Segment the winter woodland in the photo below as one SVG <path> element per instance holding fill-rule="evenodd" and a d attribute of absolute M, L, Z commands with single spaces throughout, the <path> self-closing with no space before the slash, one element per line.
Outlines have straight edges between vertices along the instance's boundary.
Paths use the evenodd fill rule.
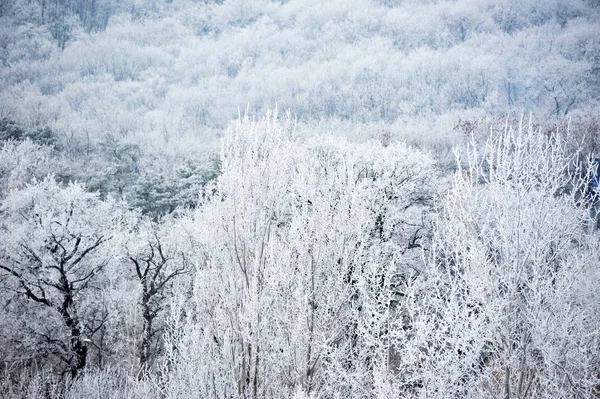
<path fill-rule="evenodd" d="M 596 0 L 121 0 L 0 0 L 0 398 L 64 399 L 449 398 L 529 399 L 600 398 L 600 3 Z"/>

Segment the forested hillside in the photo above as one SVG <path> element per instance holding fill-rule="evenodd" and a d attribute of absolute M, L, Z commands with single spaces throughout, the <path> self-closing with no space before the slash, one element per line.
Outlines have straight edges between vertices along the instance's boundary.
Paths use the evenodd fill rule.
<path fill-rule="evenodd" d="M 0 0 L 0 398 L 600 398 L 600 269 L 598 223 L 600 171 L 600 3 L 595 0 L 354 0 Z"/>

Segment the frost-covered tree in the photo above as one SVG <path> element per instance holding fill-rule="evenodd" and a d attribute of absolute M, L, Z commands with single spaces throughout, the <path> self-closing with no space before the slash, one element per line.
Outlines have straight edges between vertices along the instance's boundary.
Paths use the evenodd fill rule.
<path fill-rule="evenodd" d="M 17 321 L 25 323 L 25 331 L 19 332 L 32 335 L 33 347 L 28 347 L 28 341 L 22 342 L 24 356 L 36 356 L 31 351 L 41 350 L 53 355 L 43 360 L 57 359 L 48 366 L 76 377 L 85 367 L 88 359 L 89 345 L 94 344 L 95 335 L 101 330 L 105 320 L 96 310 L 101 304 L 95 302 L 94 294 L 99 290 L 108 288 L 100 285 L 102 273 L 114 256 L 112 239 L 120 229 L 125 229 L 125 214 L 122 205 L 110 199 L 101 202 L 97 194 L 87 193 L 82 186 L 75 184 L 62 187 L 49 177 L 44 180 L 10 192 L 3 201 L 0 210 L 0 270 L 3 279 L 2 294 L 8 301 L 2 315 L 2 328 L 9 336 L 12 323 Z M 18 311 L 25 309 L 40 320 L 22 320 L 19 314 L 11 314 L 10 310 Z"/>
<path fill-rule="evenodd" d="M 360 398 L 363 392 L 376 393 L 377 379 L 391 350 L 387 339 L 386 320 L 396 317 L 392 308 L 405 273 L 419 256 L 418 248 L 426 231 L 423 216 L 432 192 L 430 180 L 434 173 L 431 158 L 399 143 L 384 147 L 379 141 L 359 145 L 325 139 L 306 143 L 291 138 L 290 119 L 279 120 L 275 116 L 259 122 L 242 121 L 225 141 L 222 156 L 222 173 L 217 180 L 213 193 L 198 211 L 196 237 L 203 254 L 196 273 L 193 299 L 185 313 L 189 323 L 175 342 L 174 365 L 167 391 L 173 398 L 199 395 L 211 397 L 291 397 L 295 392 L 329 396 L 336 393 Z"/>
<path fill-rule="evenodd" d="M 4 198 L 10 191 L 23 188 L 28 184 L 32 183 L 37 180 L 41 180 L 50 173 L 59 169 L 59 164 L 51 148 L 33 143 L 32 141 L 27 140 L 23 142 L 10 141 L 3 144 L 0 149 L 0 199 Z"/>
<path fill-rule="evenodd" d="M 140 286 L 139 305 L 141 309 L 141 331 L 138 348 L 138 354 L 140 369 L 140 377 L 144 376 L 150 368 L 154 359 L 160 354 L 162 344 L 161 335 L 166 326 L 157 324 L 170 298 L 174 293 L 172 288 L 175 278 L 189 271 L 189 263 L 186 254 L 182 248 L 177 249 L 179 240 L 176 236 L 177 221 L 172 219 L 162 220 L 160 224 L 143 219 L 132 231 L 128 241 L 126 244 L 128 256 Z"/>
<path fill-rule="evenodd" d="M 586 199 L 581 197 L 587 181 L 575 169 L 574 157 L 564 151 L 564 140 L 560 134 L 545 135 L 531 127 L 522 126 L 493 134 L 483 149 L 473 144 L 469 149 L 466 169 L 458 170 L 452 187 L 441 199 L 439 213 L 435 223 L 433 243 L 427 266 L 408 287 L 402 306 L 406 321 L 396 333 L 400 357 L 401 378 L 395 384 L 396 389 L 414 397 L 459 398 L 554 398 L 591 397 L 598 383 L 600 309 L 597 286 L 600 276 L 598 271 L 597 236 L 587 235 L 589 216 Z"/>

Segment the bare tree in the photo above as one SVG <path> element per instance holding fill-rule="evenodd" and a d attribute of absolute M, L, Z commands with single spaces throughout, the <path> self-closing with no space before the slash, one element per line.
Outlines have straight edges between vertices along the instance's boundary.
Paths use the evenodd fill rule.
<path fill-rule="evenodd" d="M 144 232 L 148 237 L 143 247 L 138 249 L 138 253 L 129 253 L 129 259 L 133 264 L 136 275 L 140 282 L 141 288 L 141 295 L 139 301 L 142 311 L 143 325 L 141 339 L 138 352 L 140 367 L 139 377 L 143 377 L 151 364 L 154 353 L 152 349 L 156 336 L 161 330 L 154 325 L 155 319 L 163 308 L 163 303 L 170 285 L 177 276 L 187 273 L 187 261 L 184 253 L 180 253 L 177 258 L 167 252 L 163 243 L 165 239 L 161 234 L 160 227 L 154 223 L 149 223 L 143 227 L 148 230 Z"/>
<path fill-rule="evenodd" d="M 5 278 L 13 280 L 12 288 L 16 296 L 33 302 L 59 316 L 67 332 L 68 344 L 58 340 L 51 340 L 57 348 L 64 366 L 64 371 L 74 378 L 85 368 L 88 355 L 88 343 L 104 322 L 96 320 L 96 326 L 88 325 L 87 320 L 81 313 L 88 313 L 84 306 L 86 293 L 95 287 L 98 277 L 111 259 L 107 244 L 112 238 L 111 229 L 119 223 L 118 205 L 110 201 L 101 203 L 97 195 L 85 192 L 81 186 L 72 185 L 63 189 L 52 180 L 48 179 L 40 183 L 9 194 L 2 208 L 2 221 L 0 229 L 2 252 L 0 256 L 0 268 Z"/>

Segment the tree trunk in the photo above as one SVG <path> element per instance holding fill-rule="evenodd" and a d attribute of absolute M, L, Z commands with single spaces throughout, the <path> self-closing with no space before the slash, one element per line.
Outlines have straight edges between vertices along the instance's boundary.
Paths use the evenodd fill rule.
<path fill-rule="evenodd" d="M 140 369 L 139 378 L 143 378 L 148 367 L 151 359 L 152 330 L 152 326 L 155 315 L 152 311 L 150 301 L 152 297 L 148 294 L 148 290 L 144 286 L 144 292 L 142 296 L 142 310 L 143 324 L 142 339 L 140 344 L 139 353 Z"/>
<path fill-rule="evenodd" d="M 70 334 L 70 348 L 73 353 L 74 358 L 70 365 L 70 373 L 73 380 L 77 376 L 79 372 L 85 368 L 87 359 L 87 347 L 83 341 L 81 335 L 81 331 L 79 327 L 79 323 L 77 317 L 73 315 L 69 312 L 69 307 L 70 301 L 68 297 L 63 303 L 63 305 L 58 309 L 66 326 L 69 330 Z"/>

